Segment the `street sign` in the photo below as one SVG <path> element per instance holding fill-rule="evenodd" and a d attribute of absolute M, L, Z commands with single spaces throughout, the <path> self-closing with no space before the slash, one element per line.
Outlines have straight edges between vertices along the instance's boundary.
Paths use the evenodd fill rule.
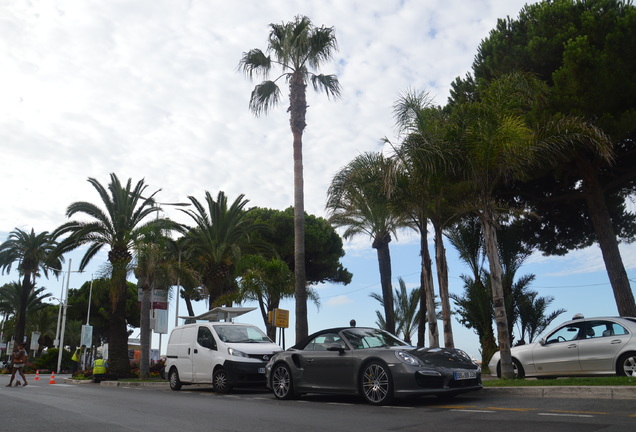
<path fill-rule="evenodd" d="M 289 311 L 287 310 L 279 309 L 275 309 L 274 312 L 274 323 L 275 327 L 284 328 L 288 328 L 289 326 Z"/>
<path fill-rule="evenodd" d="M 93 326 L 89 325 L 82 325 L 81 340 L 81 345 L 84 345 L 88 347 L 92 346 Z"/>

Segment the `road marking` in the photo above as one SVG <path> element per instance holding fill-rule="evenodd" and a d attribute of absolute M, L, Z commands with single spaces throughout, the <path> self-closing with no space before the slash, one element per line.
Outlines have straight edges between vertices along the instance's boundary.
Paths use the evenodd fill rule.
<path fill-rule="evenodd" d="M 558 413 L 575 414 L 581 414 L 600 415 L 607 415 L 610 413 L 606 412 L 598 412 L 578 411 L 570 411 L 556 410 L 552 410 L 548 412 L 554 413 Z"/>
<path fill-rule="evenodd" d="M 539 413 L 536 415 L 549 416 L 572 417 L 593 418 L 595 416 L 591 415 L 578 414 L 558 413 Z"/>
<path fill-rule="evenodd" d="M 496 412 L 491 410 L 486 410 L 468 409 L 451 409 L 451 411 L 457 412 L 461 412 L 480 413 L 491 413 Z"/>
<path fill-rule="evenodd" d="M 506 411 L 525 412 L 535 411 L 538 409 L 532 408 L 509 408 L 491 407 L 487 407 L 487 409 L 497 411 Z"/>

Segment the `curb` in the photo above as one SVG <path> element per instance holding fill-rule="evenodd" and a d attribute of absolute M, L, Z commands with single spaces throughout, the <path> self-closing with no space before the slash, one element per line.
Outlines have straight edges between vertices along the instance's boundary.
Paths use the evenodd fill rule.
<path fill-rule="evenodd" d="M 546 387 L 485 387 L 481 390 L 489 395 L 498 396 L 516 395 L 519 396 L 543 398 L 560 398 L 583 399 L 620 399 L 625 400 L 636 399 L 636 387 L 621 386 L 548 386 Z"/>
<path fill-rule="evenodd" d="M 169 387 L 169 382 L 137 382 L 115 381 L 102 381 L 99 386 L 104 386 L 127 387 Z"/>

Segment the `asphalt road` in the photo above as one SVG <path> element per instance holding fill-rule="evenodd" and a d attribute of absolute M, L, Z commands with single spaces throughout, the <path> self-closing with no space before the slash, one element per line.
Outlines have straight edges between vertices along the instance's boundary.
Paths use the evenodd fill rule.
<path fill-rule="evenodd" d="M 183 391 L 173 392 L 166 385 L 150 387 L 131 386 L 121 383 L 117 386 L 89 384 L 65 384 L 62 376 L 56 378 L 56 384 L 48 384 L 50 376 L 41 376 L 39 382 L 30 381 L 30 386 L 7 388 L 8 376 L 0 376 L 0 396 L 3 402 L 0 412 L 0 431 L 34 429 L 54 432 L 83 431 L 97 432 L 144 431 L 256 431 L 260 432 L 359 431 L 451 431 L 455 432 L 513 430 L 517 432 L 547 432 L 636 431 L 636 405 L 633 399 L 600 399 L 592 397 L 538 397 L 503 393 L 490 389 L 457 397 L 449 403 L 430 397 L 401 401 L 390 407 L 375 407 L 365 404 L 359 398 L 307 395 L 296 401 L 278 401 L 266 390 L 239 390 L 229 395 L 220 395 L 205 387 L 184 387 Z"/>

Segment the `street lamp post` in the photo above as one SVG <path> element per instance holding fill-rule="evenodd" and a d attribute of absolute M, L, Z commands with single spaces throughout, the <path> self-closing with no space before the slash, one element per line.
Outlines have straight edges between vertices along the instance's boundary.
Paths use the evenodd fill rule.
<path fill-rule="evenodd" d="M 61 363 L 62 359 L 62 355 L 64 344 L 64 339 L 66 316 L 68 300 L 68 294 L 70 278 L 71 266 L 72 259 L 69 258 L 69 263 L 66 288 L 65 293 L 63 297 L 63 302 L 62 323 L 59 346 L 57 368 L 56 373 L 60 374 Z"/>

